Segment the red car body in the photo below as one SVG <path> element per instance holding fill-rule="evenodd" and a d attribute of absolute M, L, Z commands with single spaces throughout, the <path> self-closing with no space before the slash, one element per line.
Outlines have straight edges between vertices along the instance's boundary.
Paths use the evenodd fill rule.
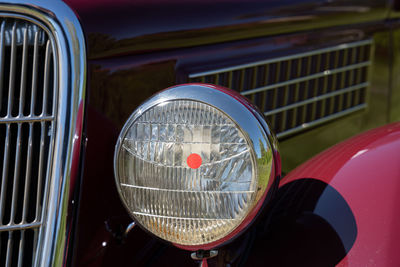
<path fill-rule="evenodd" d="M 396 210 L 399 202 L 400 152 L 400 123 L 394 123 L 362 134 L 341 143 L 327 150 L 298 167 L 282 179 L 280 186 L 284 185 L 302 178 L 311 178 L 320 180 L 336 189 L 345 199 L 353 213 L 357 226 L 357 235 L 354 244 L 344 259 L 337 266 L 397 266 L 400 261 L 394 242 L 400 237 L 400 223 Z"/>

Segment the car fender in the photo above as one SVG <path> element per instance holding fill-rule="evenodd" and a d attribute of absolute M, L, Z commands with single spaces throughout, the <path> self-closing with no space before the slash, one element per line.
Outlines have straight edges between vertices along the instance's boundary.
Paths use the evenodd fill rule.
<path fill-rule="evenodd" d="M 347 255 L 340 261 L 339 266 L 398 266 L 400 262 L 400 256 L 398 252 L 397 243 L 400 238 L 400 222 L 398 213 L 400 201 L 400 123 L 394 123 L 364 133 L 334 146 L 311 159 L 294 170 L 281 180 L 280 189 L 288 184 L 304 178 L 322 181 L 336 190 L 347 203 L 353 213 L 357 228 L 355 241 L 351 248 L 347 251 Z M 328 218 L 331 210 L 323 212 Z M 340 213 L 335 220 L 342 220 Z"/>

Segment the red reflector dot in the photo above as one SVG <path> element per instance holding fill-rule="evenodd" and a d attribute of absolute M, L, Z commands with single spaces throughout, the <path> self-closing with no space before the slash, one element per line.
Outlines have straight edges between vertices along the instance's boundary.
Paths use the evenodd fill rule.
<path fill-rule="evenodd" d="M 200 167 L 202 163 L 202 159 L 201 156 L 195 153 L 191 153 L 187 158 L 187 164 L 190 168 L 195 169 L 199 168 Z"/>

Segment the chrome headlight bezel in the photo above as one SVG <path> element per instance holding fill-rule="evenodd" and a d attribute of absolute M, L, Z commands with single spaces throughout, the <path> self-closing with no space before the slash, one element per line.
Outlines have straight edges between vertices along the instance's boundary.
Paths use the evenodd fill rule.
<path fill-rule="evenodd" d="M 133 123 L 148 110 L 162 103 L 171 101 L 182 100 L 186 100 L 200 102 L 213 107 L 219 110 L 230 118 L 235 123 L 239 130 L 243 132 L 246 140 L 251 146 L 253 153 L 253 158 L 252 162 L 256 164 L 255 168 L 257 172 L 258 184 L 255 199 L 250 210 L 245 217 L 237 227 L 223 237 L 219 239 L 209 243 L 197 245 L 185 245 L 173 243 L 176 246 L 187 250 L 210 249 L 220 246 L 239 234 L 253 221 L 264 203 L 268 193 L 272 191 L 274 183 L 280 174 L 279 157 L 276 146 L 276 139 L 269 129 L 262 117 L 261 113 L 251 104 L 245 99 L 235 92 L 225 88 L 217 86 L 205 84 L 186 84 L 169 88 L 153 96 L 134 111 L 122 129 L 116 145 L 114 160 L 114 168 L 116 185 L 123 204 L 133 219 L 135 219 L 122 193 L 119 178 L 119 155 L 123 141 Z M 146 227 L 142 226 L 147 232 Z"/>

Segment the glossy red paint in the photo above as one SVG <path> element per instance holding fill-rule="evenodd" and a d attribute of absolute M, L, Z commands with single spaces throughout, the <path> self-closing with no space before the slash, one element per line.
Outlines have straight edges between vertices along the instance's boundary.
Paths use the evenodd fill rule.
<path fill-rule="evenodd" d="M 376 21 L 386 19 L 388 6 L 386 1 L 378 0 L 364 1 L 361 8 L 348 1 L 269 0 L 254 0 L 250 1 L 236 0 L 192 0 L 188 1 L 178 0 L 101 0 L 97 1 L 85 0 L 64 0 L 74 10 L 80 19 L 88 39 L 88 55 L 91 60 L 116 56 L 186 48 L 204 45 L 262 37 L 292 32 L 294 23 L 304 31 L 330 25 L 347 25 L 349 20 L 353 23 L 362 22 L 368 18 Z M 339 14 L 342 19 L 336 19 Z"/>
<path fill-rule="evenodd" d="M 79 168 L 81 161 L 81 152 L 82 146 L 86 142 L 82 143 L 83 128 L 84 114 L 84 103 L 82 100 L 79 105 L 76 124 L 75 127 L 75 131 L 73 139 L 72 152 L 72 161 L 70 173 L 70 179 L 69 183 L 70 183 L 68 210 L 68 229 L 66 246 L 64 259 L 63 266 L 67 266 L 67 263 L 69 255 L 67 254 L 71 251 L 70 245 L 70 241 L 72 237 L 73 233 L 72 232 L 72 228 L 74 217 L 73 211 L 74 207 L 72 201 L 75 195 L 75 191 L 77 188 L 76 184 L 79 178 Z"/>
<path fill-rule="evenodd" d="M 72 161 L 71 170 L 71 174 L 69 198 L 71 199 L 73 195 L 73 190 L 75 189 L 75 185 L 77 180 L 78 172 L 80 161 L 81 148 L 82 140 L 84 112 L 84 105 L 82 101 L 79 105 L 75 130 L 73 144 Z"/>
<path fill-rule="evenodd" d="M 400 202 L 400 123 L 396 123 L 372 130 L 341 143 L 329 149 L 308 161 L 288 174 L 281 182 L 280 186 L 301 178 L 314 178 L 326 182 L 336 189 L 345 199 L 354 213 L 358 230 L 357 238 L 352 248 L 344 259 L 340 262 L 339 266 L 400 266 L 400 255 L 398 251 L 398 240 L 400 240 L 400 222 L 398 214 Z"/>

